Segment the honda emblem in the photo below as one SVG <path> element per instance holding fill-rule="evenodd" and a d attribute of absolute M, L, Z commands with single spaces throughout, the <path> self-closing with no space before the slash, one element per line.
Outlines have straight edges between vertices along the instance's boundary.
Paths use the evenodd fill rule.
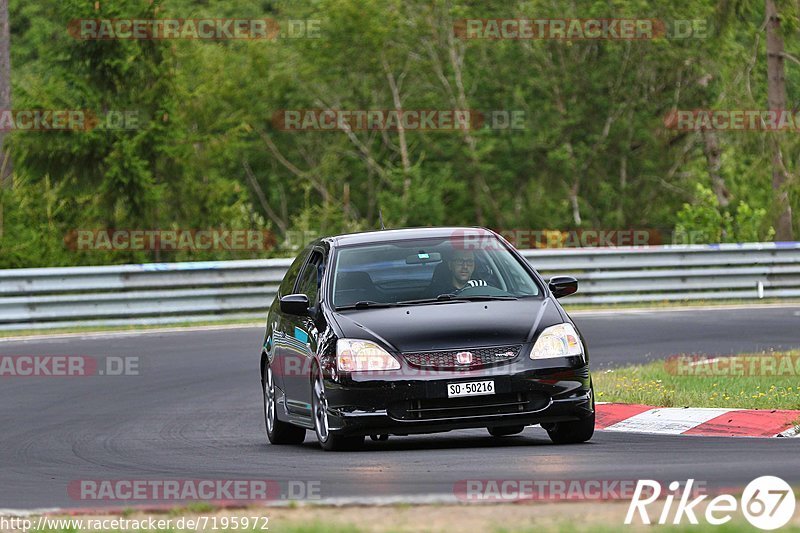
<path fill-rule="evenodd" d="M 460 365 L 468 365 L 472 363 L 473 358 L 473 354 L 467 351 L 465 352 L 458 352 L 456 355 L 456 363 Z"/>

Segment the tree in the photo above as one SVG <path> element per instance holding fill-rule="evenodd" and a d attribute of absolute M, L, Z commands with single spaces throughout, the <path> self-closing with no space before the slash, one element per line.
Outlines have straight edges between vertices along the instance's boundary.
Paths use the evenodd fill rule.
<path fill-rule="evenodd" d="M 8 11 L 8 0 L 0 0 L 0 111 L 10 109 L 11 105 L 10 55 L 10 35 Z M 10 162 L 10 158 L 4 148 L 4 142 L 5 132 L 0 128 L 0 188 L 5 183 L 5 179 L 10 173 L 11 167 Z"/>
<path fill-rule="evenodd" d="M 63 236 L 75 228 L 189 228 L 274 229 L 284 246 L 300 233 L 331 234 L 377 226 L 379 209 L 389 227 L 482 224 L 497 229 L 650 228 L 670 232 L 675 226 L 722 241 L 771 239 L 778 213 L 791 225 L 791 208 L 799 210 L 800 137 L 771 131 L 742 132 L 675 127 L 664 120 L 677 110 L 729 110 L 798 107 L 800 80 L 797 0 L 772 0 L 778 27 L 765 28 L 765 0 L 580 1 L 435 0 L 269 0 L 118 0 L 111 2 L 76 0 L 4 0 L 13 23 L 14 106 L 26 109 L 139 110 L 137 129 L 14 133 L 5 138 L 5 149 L 14 156 L 14 187 L 5 191 L 6 238 L 1 242 L 0 266 L 14 267 L 156 260 L 225 259 L 240 252 L 221 251 L 165 253 L 75 253 L 65 249 Z M 82 18 L 222 18 L 227 17 L 318 22 L 317 37 L 264 40 L 77 40 L 65 31 L 71 20 Z M 639 39 L 471 39 L 454 32 L 461 20 L 506 18 L 535 19 L 640 18 L 644 16 L 664 21 L 712 21 L 697 35 Z M 286 131 L 274 117 L 284 110 L 476 110 L 487 120 L 468 129 L 405 127 Z M 521 127 L 505 127 L 491 118 L 495 112 L 522 116 Z M 764 56 L 768 29 L 771 55 Z"/>
<path fill-rule="evenodd" d="M 8 11 L 8 0 L 0 0 L 0 112 L 10 109 L 11 105 L 10 54 L 10 35 Z M 4 148 L 5 132 L 0 128 L 0 239 L 3 235 L 4 217 L 4 200 L 3 193 L 6 183 L 6 179 L 11 173 L 11 162 L 8 153 Z"/>
<path fill-rule="evenodd" d="M 786 109 L 786 83 L 784 69 L 784 42 L 781 33 L 781 19 L 776 7 L 774 0 L 766 0 L 766 36 L 768 109 L 778 113 L 783 113 Z M 792 212 L 787 187 L 790 180 L 789 174 L 784 163 L 781 142 L 782 134 L 777 131 L 772 139 L 772 185 L 776 207 L 776 239 L 780 241 L 793 241 Z"/>

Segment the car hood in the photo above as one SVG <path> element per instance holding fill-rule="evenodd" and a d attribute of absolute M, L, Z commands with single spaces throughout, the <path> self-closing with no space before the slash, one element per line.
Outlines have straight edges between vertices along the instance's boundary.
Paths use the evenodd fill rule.
<path fill-rule="evenodd" d="M 332 313 L 341 330 L 341 337 L 375 340 L 398 352 L 411 352 L 520 344 L 533 341 L 541 330 L 551 325 L 564 322 L 553 300 L 521 299 L 519 300 L 447 303 L 345 311 Z"/>

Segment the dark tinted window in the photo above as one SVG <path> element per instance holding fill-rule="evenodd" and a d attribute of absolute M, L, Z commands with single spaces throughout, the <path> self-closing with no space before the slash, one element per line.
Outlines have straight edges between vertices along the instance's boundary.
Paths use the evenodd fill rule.
<path fill-rule="evenodd" d="M 333 280 L 333 302 L 336 307 L 352 305 L 360 301 L 372 301 L 382 303 L 394 303 L 406 300 L 434 298 L 440 295 L 458 293 L 464 295 L 494 297 L 525 297 L 540 296 L 539 288 L 533 277 L 507 248 L 493 235 L 482 234 L 474 238 L 458 234 L 448 238 L 413 239 L 377 244 L 356 245 L 339 249 L 336 253 L 336 262 Z"/>
<path fill-rule="evenodd" d="M 291 294 L 300 269 L 303 265 L 310 249 L 306 249 L 301 252 L 294 261 L 287 271 L 280 286 L 279 291 L 281 296 Z"/>
<path fill-rule="evenodd" d="M 313 306 L 317 304 L 321 282 L 323 275 L 323 258 L 321 252 L 314 251 L 299 278 L 297 289 L 298 293 L 306 294 L 309 300 L 309 304 Z"/>

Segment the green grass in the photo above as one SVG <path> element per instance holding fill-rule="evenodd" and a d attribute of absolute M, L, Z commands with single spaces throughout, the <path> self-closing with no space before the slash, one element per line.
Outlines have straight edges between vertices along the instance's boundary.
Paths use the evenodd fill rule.
<path fill-rule="evenodd" d="M 800 410 L 800 373 L 785 372 L 788 375 L 744 375 L 748 372 L 726 371 L 698 371 L 711 369 L 708 365 L 692 367 L 701 375 L 685 375 L 687 370 L 677 370 L 677 362 L 658 361 L 647 364 L 594 372 L 593 379 L 598 401 L 640 404 L 668 407 L 711 407 L 761 409 L 779 409 Z M 781 359 L 784 355 L 791 356 L 785 359 L 800 363 L 800 354 L 795 351 L 785 354 L 761 354 L 760 357 Z M 752 356 L 731 357 L 731 363 L 741 362 L 744 369 L 756 358 Z M 756 373 L 770 373 L 767 371 L 760 371 Z"/>
<path fill-rule="evenodd" d="M 645 532 L 655 529 L 676 533 L 706 532 L 735 533 L 754 530 L 739 509 L 732 512 L 732 520 L 723 526 L 713 526 L 705 523 L 705 501 L 696 509 L 699 525 L 644 525 L 637 516 L 632 525 L 622 525 L 629 503 L 625 501 L 607 502 L 586 501 L 549 504 L 542 502 L 518 505 L 506 503 L 495 505 L 417 505 L 399 504 L 378 508 L 368 506 L 322 507 L 302 505 L 295 509 L 254 507 L 249 509 L 227 510 L 211 505 L 188 505 L 176 507 L 166 513 L 173 521 L 169 528 L 153 531 L 142 529 L 138 533 L 196 533 L 192 530 L 177 530 L 177 517 L 185 513 L 186 519 L 212 515 L 225 516 L 269 516 L 269 531 L 280 533 L 407 533 L 419 531 L 443 532 L 462 531 L 485 531 L 489 533 L 550 533 L 613 533 L 618 531 Z M 795 516 L 781 531 L 800 533 L 800 517 Z M 261 529 L 239 529 L 219 528 L 216 533 L 264 533 Z M 76 533 L 75 529 L 63 529 L 55 528 L 40 533 Z M 145 520 L 152 518 L 158 520 L 164 517 L 136 513 L 134 519 Z M 658 521 L 660 507 L 649 512 L 651 520 Z M 130 533 L 112 529 L 96 533 Z M 85 519 L 85 517 L 52 517 L 56 519 Z M 737 500 L 741 500 L 741 492 L 730 492 Z"/>
<path fill-rule="evenodd" d="M 192 502 L 184 507 L 179 506 L 171 509 L 168 513 L 171 516 L 183 516 L 189 514 L 209 514 L 216 511 L 218 507 L 208 502 L 201 501 L 199 502 Z"/>
<path fill-rule="evenodd" d="M 270 524 L 270 531 L 281 533 L 358 533 L 370 530 L 365 530 L 358 526 L 354 525 L 333 525 L 320 522 L 314 522 L 307 524 L 294 524 L 282 526 L 278 524 Z"/>

